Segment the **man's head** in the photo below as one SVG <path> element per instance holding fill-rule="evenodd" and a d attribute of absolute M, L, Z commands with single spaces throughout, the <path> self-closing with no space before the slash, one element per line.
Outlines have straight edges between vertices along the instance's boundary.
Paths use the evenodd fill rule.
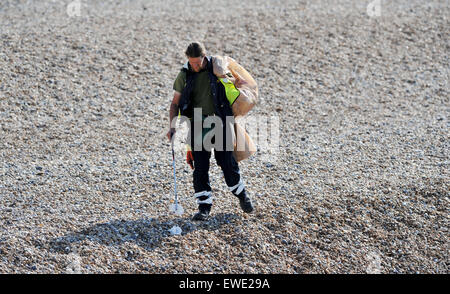
<path fill-rule="evenodd" d="M 190 44 L 189 45 L 185 53 L 188 59 L 190 65 L 193 71 L 198 72 L 206 67 L 205 55 L 206 57 L 206 51 L 202 43 L 198 42 L 194 42 Z"/>

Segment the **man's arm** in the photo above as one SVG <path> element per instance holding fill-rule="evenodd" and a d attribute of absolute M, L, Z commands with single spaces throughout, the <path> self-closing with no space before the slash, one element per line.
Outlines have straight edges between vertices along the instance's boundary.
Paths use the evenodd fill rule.
<path fill-rule="evenodd" d="M 175 133 L 175 123 L 174 118 L 176 118 L 178 114 L 179 110 L 179 104 L 181 97 L 181 93 L 180 93 L 176 91 L 174 93 L 173 99 L 170 106 L 169 115 L 169 126 L 170 130 L 167 134 L 169 141 L 173 138 L 172 137 Z"/>

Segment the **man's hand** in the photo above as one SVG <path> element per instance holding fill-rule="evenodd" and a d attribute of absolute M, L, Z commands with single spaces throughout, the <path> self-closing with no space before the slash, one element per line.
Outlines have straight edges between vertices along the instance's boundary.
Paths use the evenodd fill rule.
<path fill-rule="evenodd" d="M 176 132 L 175 128 L 172 128 L 168 131 L 167 136 L 168 140 L 171 141 Z"/>

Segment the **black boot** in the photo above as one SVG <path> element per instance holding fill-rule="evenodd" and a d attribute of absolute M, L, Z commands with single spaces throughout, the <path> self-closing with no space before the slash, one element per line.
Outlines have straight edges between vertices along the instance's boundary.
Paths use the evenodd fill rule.
<path fill-rule="evenodd" d="M 212 205 L 210 204 L 199 204 L 199 212 L 198 212 L 193 216 L 192 220 L 197 221 L 204 221 L 208 220 Z"/>
<path fill-rule="evenodd" d="M 239 199 L 242 210 L 246 213 L 251 213 L 254 209 L 251 200 L 247 195 L 244 189 L 239 195 L 234 195 Z"/>

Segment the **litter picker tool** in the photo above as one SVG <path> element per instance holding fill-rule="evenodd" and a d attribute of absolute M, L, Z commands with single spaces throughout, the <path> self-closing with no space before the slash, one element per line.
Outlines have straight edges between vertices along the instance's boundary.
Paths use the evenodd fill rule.
<path fill-rule="evenodd" d="M 178 202 L 177 190 L 176 179 L 175 157 L 174 145 L 174 141 L 173 138 L 171 138 L 172 140 L 171 144 L 172 158 L 173 171 L 174 183 L 174 191 L 175 203 L 170 205 L 170 211 L 177 215 L 181 216 L 184 212 L 184 210 L 182 206 Z"/>

